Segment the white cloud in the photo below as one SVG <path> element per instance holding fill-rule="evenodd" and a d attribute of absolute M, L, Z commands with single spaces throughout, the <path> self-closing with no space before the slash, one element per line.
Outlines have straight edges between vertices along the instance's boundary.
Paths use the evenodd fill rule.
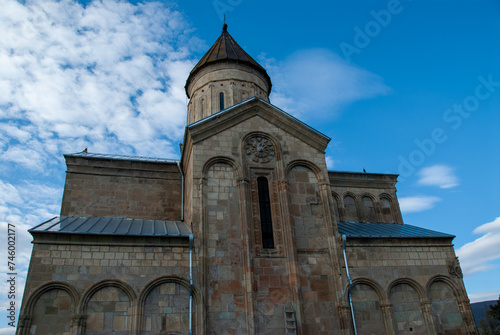
<path fill-rule="evenodd" d="M 15 229 L 16 243 L 15 245 L 16 249 L 15 260 L 17 277 L 16 278 L 16 290 L 21 294 L 16 294 L 16 306 L 20 307 L 32 248 L 32 237 L 27 231 L 32 227 L 58 214 L 60 209 L 61 193 L 62 189 L 42 184 L 37 184 L 30 182 L 23 182 L 19 185 L 14 185 L 8 182 L 0 181 L 0 245 L 7 246 L 7 228 Z M 0 297 L 1 316 L 5 321 L 6 317 L 6 308 L 2 308 L 8 303 L 7 296 Z M 7 248 L 0 249 L 0 257 L 7 260 Z M 0 334 L 8 334 L 8 330 L 0 330 Z M 10 224 L 14 226 L 7 226 Z"/>
<path fill-rule="evenodd" d="M 92 151 L 167 157 L 175 156 L 185 123 L 186 99 L 182 88 L 193 63 L 190 56 L 192 50 L 200 47 L 201 43 L 190 35 L 191 31 L 180 13 L 159 2 L 133 4 L 114 0 L 94 1 L 84 6 L 75 1 L 29 0 L 23 3 L 13 0 L 5 0 L 0 11 L 0 29 L 3 33 L 0 45 L 0 117 L 4 123 L 0 128 L 0 156 L 3 162 L 42 172 L 51 164 L 57 163 L 62 151 L 75 152 L 87 147 Z"/>
<path fill-rule="evenodd" d="M 469 294 L 468 295 L 469 298 L 471 303 L 485 301 L 494 300 L 498 300 L 500 295 L 500 290 L 496 291 L 488 291 Z"/>
<path fill-rule="evenodd" d="M 325 156 L 326 164 L 328 169 L 333 169 L 335 165 L 335 162 L 331 156 Z"/>
<path fill-rule="evenodd" d="M 15 333 L 15 328 L 1 328 L 0 331 L 0 335 L 14 335 Z"/>
<path fill-rule="evenodd" d="M 453 174 L 453 169 L 447 166 L 443 165 L 436 165 L 421 169 L 419 172 L 420 179 L 419 179 L 418 183 L 422 185 L 433 186 L 437 186 L 441 188 L 450 188 L 458 186 L 458 178 Z"/>
<path fill-rule="evenodd" d="M 404 213 L 419 212 L 427 210 L 433 208 L 435 203 L 440 201 L 441 199 L 437 197 L 433 196 L 412 196 L 406 197 L 399 198 L 399 202 L 401 210 Z"/>
<path fill-rule="evenodd" d="M 465 275 L 469 275 L 478 272 L 483 272 L 491 269 L 496 266 L 490 262 L 500 260 L 500 217 L 497 217 L 494 221 L 478 226 L 473 232 L 476 234 L 484 234 L 472 242 L 466 244 L 456 251 L 457 256 L 459 256 L 462 269 Z"/>
<path fill-rule="evenodd" d="M 312 111 L 317 115 L 330 115 L 341 107 L 348 103 L 390 93 L 391 89 L 384 84 L 381 77 L 362 69 L 349 64 L 339 56 L 329 50 L 321 49 L 298 50 L 284 61 L 278 63 L 271 59 L 265 59 L 265 55 L 260 57 L 268 71 L 273 79 L 274 90 L 271 96 L 271 102 L 295 115 L 303 115 Z"/>

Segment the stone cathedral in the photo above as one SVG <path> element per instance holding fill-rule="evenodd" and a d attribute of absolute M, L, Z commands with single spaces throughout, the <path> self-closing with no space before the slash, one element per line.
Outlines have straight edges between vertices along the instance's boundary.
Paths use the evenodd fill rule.
<path fill-rule="evenodd" d="M 16 334 L 117 334 L 168 335 L 178 334 L 249 335 L 405 334 L 477 334 L 451 235 L 403 224 L 396 192 L 397 174 L 327 171 L 324 152 L 331 139 L 270 103 L 271 80 L 266 71 L 236 43 L 224 25 L 220 36 L 189 74 L 185 87 L 188 99 L 187 122 L 179 160 L 111 155 L 83 152 L 65 155 L 67 167 L 61 214 L 32 228 L 33 250 Z"/>

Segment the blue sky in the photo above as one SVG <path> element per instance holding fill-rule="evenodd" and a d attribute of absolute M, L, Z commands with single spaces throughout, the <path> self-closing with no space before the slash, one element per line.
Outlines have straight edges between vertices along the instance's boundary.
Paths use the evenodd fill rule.
<path fill-rule="evenodd" d="M 500 293 L 500 146 L 500 3 L 496 1 L 332 1 L 328 2 L 223 0 L 210 1 L 134 2 L 107 0 L 100 2 L 3 0 L 0 16 L 0 160 L 0 199 L 1 245 L 5 245 L 6 223 L 16 223 L 18 238 L 18 292 L 22 292 L 31 250 L 30 236 L 25 230 L 59 213 L 65 174 L 63 154 L 81 151 L 88 146 L 89 152 L 179 158 L 178 146 L 185 126 L 186 97 L 183 88 L 189 71 L 220 34 L 224 12 L 232 35 L 241 46 L 267 69 L 273 82 L 271 102 L 332 138 L 326 153 L 329 168 L 336 170 L 399 173 L 397 188 L 405 223 L 453 234 L 455 247 L 463 268 L 466 287 L 472 301 L 496 299 Z M 8 300 L 1 294 L 2 311 Z M 6 328 L 0 334 L 13 333 Z"/>

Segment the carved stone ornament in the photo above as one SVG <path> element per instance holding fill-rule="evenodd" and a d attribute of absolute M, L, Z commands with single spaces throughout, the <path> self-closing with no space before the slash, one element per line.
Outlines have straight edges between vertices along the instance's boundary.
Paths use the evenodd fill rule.
<path fill-rule="evenodd" d="M 458 259 L 459 258 L 454 258 L 456 259 L 450 260 L 447 263 L 448 271 L 450 274 L 455 276 L 459 278 L 462 278 L 463 276 Z"/>
<path fill-rule="evenodd" d="M 259 136 L 253 136 L 247 140 L 245 144 L 245 151 L 251 160 L 258 163 L 266 163 L 272 160 L 275 156 L 275 151 L 273 143 L 269 140 L 263 137 Z"/>

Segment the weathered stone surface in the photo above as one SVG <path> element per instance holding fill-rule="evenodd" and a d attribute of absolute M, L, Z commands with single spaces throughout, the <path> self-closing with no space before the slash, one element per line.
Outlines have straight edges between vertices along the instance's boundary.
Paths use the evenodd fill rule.
<path fill-rule="evenodd" d="M 102 217 L 116 217 L 165 220 L 179 220 L 181 216 L 181 176 L 176 163 L 151 163 L 147 162 L 89 158 L 66 156 L 66 160 L 68 168 L 60 216 Z"/>

